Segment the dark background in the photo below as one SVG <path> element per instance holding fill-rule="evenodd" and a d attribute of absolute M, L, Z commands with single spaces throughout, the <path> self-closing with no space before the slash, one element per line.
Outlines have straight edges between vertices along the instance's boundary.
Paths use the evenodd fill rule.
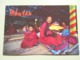
<path fill-rule="evenodd" d="M 36 18 L 38 19 L 37 24 L 39 27 L 41 25 L 43 21 L 45 21 L 47 16 L 52 16 L 53 20 L 54 21 L 58 21 L 61 26 L 62 21 L 63 22 L 65 22 L 67 26 L 68 24 L 69 26 L 69 6 L 6 6 L 6 10 L 5 13 L 6 11 L 5 18 L 5 30 L 9 28 L 8 27 L 10 23 L 14 24 L 14 25 L 16 29 L 19 28 L 23 27 L 24 25 L 33 24 L 33 26 Z M 14 10 L 18 8 L 19 12 L 22 12 L 24 10 L 33 12 L 32 13 L 32 15 L 30 16 L 21 17 L 15 16 L 10 16 L 9 14 L 9 10 L 10 8 L 14 9 Z"/>

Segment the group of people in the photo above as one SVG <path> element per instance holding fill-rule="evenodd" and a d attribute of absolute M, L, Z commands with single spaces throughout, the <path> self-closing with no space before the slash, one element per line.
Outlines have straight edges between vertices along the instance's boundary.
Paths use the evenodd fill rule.
<path fill-rule="evenodd" d="M 30 48 L 34 46 L 39 44 L 40 43 L 49 48 L 50 49 L 55 50 L 56 51 L 52 51 L 55 55 L 56 53 L 54 52 L 57 51 L 61 52 L 67 48 L 68 48 L 69 43 L 76 44 L 77 43 L 75 39 L 75 38 L 70 37 L 69 27 L 67 26 L 66 25 L 63 21 L 62 26 L 60 26 L 58 22 L 54 22 L 54 24 L 52 21 L 52 17 L 50 16 L 48 16 L 45 22 L 44 21 L 40 27 L 40 29 L 37 29 L 40 31 L 40 35 L 38 32 L 38 34 L 36 33 L 35 28 L 34 26 L 30 25 L 26 28 L 28 29 L 26 33 L 25 31 L 24 37 L 24 40 L 22 40 L 21 47 L 22 48 Z M 58 27 L 56 27 L 52 30 L 49 28 L 53 25 L 53 27 L 56 26 Z M 61 29 L 58 28 L 62 27 L 61 28 Z M 39 34 L 39 37 L 38 35 Z"/>

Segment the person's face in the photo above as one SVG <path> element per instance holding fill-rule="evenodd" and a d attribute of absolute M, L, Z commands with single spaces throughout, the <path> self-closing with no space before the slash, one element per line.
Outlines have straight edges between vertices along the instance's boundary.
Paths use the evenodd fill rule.
<path fill-rule="evenodd" d="M 66 25 L 64 24 L 66 23 L 62 22 L 63 25 Z"/>
<path fill-rule="evenodd" d="M 49 23 L 53 22 L 52 21 L 52 17 L 47 17 L 47 18 L 46 22 Z"/>
<path fill-rule="evenodd" d="M 33 27 L 30 26 L 29 29 L 29 31 L 33 31 Z"/>

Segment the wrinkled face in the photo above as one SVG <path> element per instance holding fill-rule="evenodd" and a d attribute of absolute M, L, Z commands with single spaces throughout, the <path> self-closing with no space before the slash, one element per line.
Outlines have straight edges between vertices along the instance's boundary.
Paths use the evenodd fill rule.
<path fill-rule="evenodd" d="M 52 21 L 52 17 L 48 16 L 50 17 L 47 17 L 46 21 L 47 23 L 51 23 Z"/>
<path fill-rule="evenodd" d="M 31 25 L 28 29 L 30 30 L 28 31 L 33 31 L 34 30 L 32 26 Z"/>

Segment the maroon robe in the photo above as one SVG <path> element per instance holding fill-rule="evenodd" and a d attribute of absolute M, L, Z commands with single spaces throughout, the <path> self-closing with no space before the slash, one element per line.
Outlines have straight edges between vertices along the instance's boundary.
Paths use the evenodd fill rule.
<path fill-rule="evenodd" d="M 57 46 L 61 44 L 62 44 L 62 36 L 58 34 L 54 37 L 52 36 L 45 36 L 45 31 L 47 30 L 46 27 L 48 26 L 48 28 L 50 27 L 46 24 L 48 23 L 44 22 L 41 27 L 40 34 L 40 39 L 41 43 L 48 45 L 52 45 Z M 50 30 L 48 29 L 48 30 L 46 33 L 50 35 L 51 34 L 52 34 Z M 50 23 L 49 25 L 51 25 Z"/>
<path fill-rule="evenodd" d="M 14 25 L 10 25 L 9 30 L 7 34 L 14 34 L 15 32 L 15 30 Z"/>
<path fill-rule="evenodd" d="M 24 39 L 21 44 L 21 48 L 27 48 L 28 46 L 28 48 L 32 47 L 38 42 L 38 38 L 35 31 L 31 31 L 33 32 L 26 32 L 25 35 Z"/>

